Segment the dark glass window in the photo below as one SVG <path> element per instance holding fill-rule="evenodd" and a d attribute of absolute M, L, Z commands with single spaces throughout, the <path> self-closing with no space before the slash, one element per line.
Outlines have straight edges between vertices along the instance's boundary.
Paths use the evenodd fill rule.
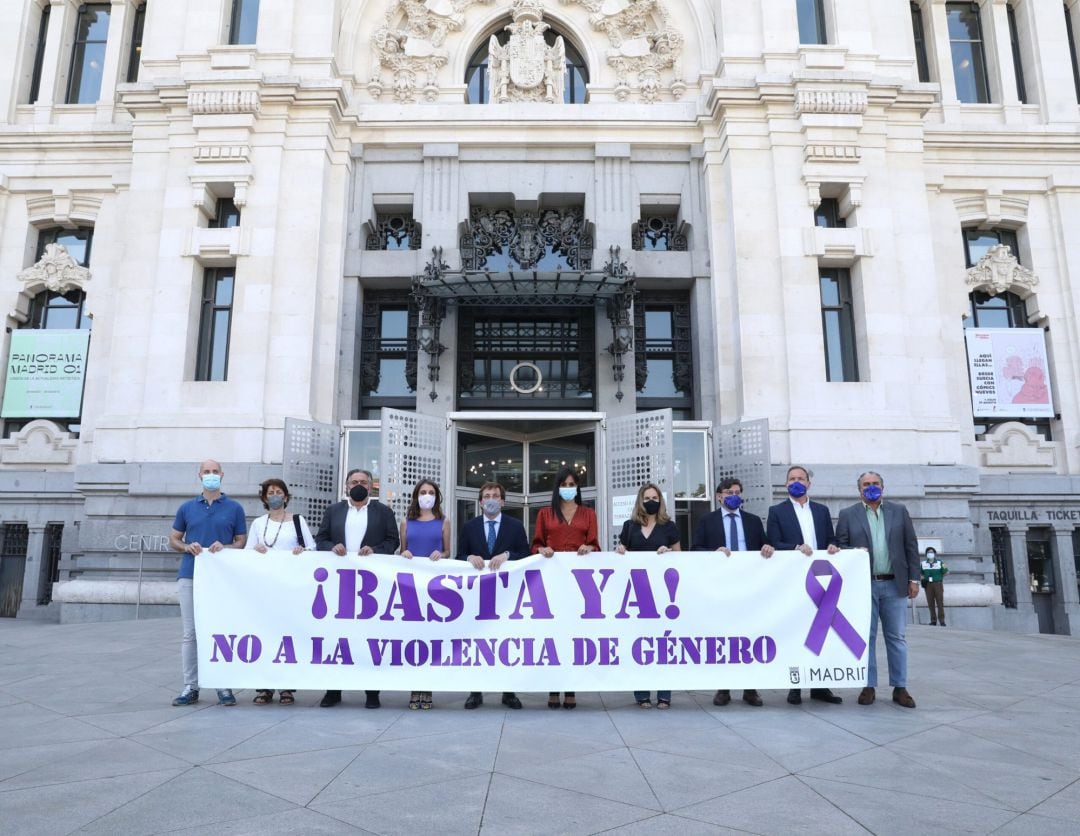
<path fill-rule="evenodd" d="M 16 617 L 21 601 L 25 567 L 28 556 L 29 531 L 27 522 L 8 522 L 3 524 L 2 533 L 2 546 L 0 546 L 0 589 L 5 593 L 0 596 L 0 617 L 11 618 Z"/>
<path fill-rule="evenodd" d="M 828 44 L 826 29 L 824 6 L 823 0 L 796 0 L 800 44 Z"/>
<path fill-rule="evenodd" d="M 968 228 L 964 231 L 965 255 L 968 268 L 973 267 L 994 245 L 1003 244 L 1009 246 L 1012 254 L 1020 263 L 1021 259 L 1016 232 L 1010 229 L 991 229 L 987 230 Z"/>
<path fill-rule="evenodd" d="M 999 526 L 990 528 L 992 555 L 994 566 L 994 583 L 1001 588 L 1002 604 L 1008 608 L 1016 608 L 1015 587 L 1011 562 L 1011 546 L 1009 532 L 1007 527 Z"/>
<path fill-rule="evenodd" d="M 1056 592 L 1055 575 L 1053 561 L 1053 547 L 1051 529 L 1047 527 L 1032 527 L 1027 530 L 1026 540 L 1030 589 L 1031 593 L 1052 593 Z"/>
<path fill-rule="evenodd" d="M 922 10 L 918 3 L 911 2 L 910 7 L 919 82 L 927 82 L 931 81 L 930 74 L 928 56 Z"/>
<path fill-rule="evenodd" d="M 241 214 L 239 209 L 231 198 L 220 198 L 216 201 L 215 208 L 215 216 L 208 223 L 209 228 L 233 228 L 239 226 Z"/>
<path fill-rule="evenodd" d="M 566 70 L 564 82 L 563 102 L 571 104 L 584 103 L 589 76 L 587 65 L 578 51 L 564 35 Z M 489 42 L 486 38 L 470 59 L 466 72 L 467 102 L 471 104 L 487 104 L 489 97 L 488 82 Z M 547 29 L 543 35 L 548 46 L 554 45 L 556 38 L 561 35 L 553 29 Z M 504 45 L 508 42 L 510 33 L 501 28 L 495 35 L 499 44 Z"/>
<path fill-rule="evenodd" d="M 37 604 L 41 606 L 48 605 L 52 600 L 53 584 L 60 581 L 60 566 L 62 539 L 64 523 L 48 523 L 45 530 L 45 544 L 44 557 L 45 569 L 42 573 Z"/>
<path fill-rule="evenodd" d="M 1065 23 L 1071 62 L 1074 84 L 1077 101 L 1080 103 L 1080 63 L 1078 63 L 1078 58 L 1070 8 L 1065 4 L 1064 9 Z"/>
<path fill-rule="evenodd" d="M 140 65 L 146 10 L 146 3 L 142 3 L 134 11 L 131 42 L 126 79 L 127 83 L 135 83 L 138 79 Z"/>
<path fill-rule="evenodd" d="M 1019 39 L 1019 35 L 1014 6 L 1008 5 L 1007 11 L 1012 57 L 1016 82 L 1017 97 L 1021 103 L 1026 103 L 1027 99 Z"/>
<path fill-rule="evenodd" d="M 200 326 L 195 380 L 200 381 L 226 381 L 228 371 L 228 360 L 235 278 L 235 267 L 207 269 L 204 278 Z"/>
<path fill-rule="evenodd" d="M 406 292 L 366 290 L 364 294 L 361 331 L 361 351 L 360 418 L 378 418 L 382 407 L 405 409 L 415 409 L 417 382 L 417 342 L 418 310 Z"/>
<path fill-rule="evenodd" d="M 839 201 L 834 198 L 823 198 L 815 211 L 815 225 L 819 227 L 830 228 L 846 228 L 846 219 L 840 215 Z"/>
<path fill-rule="evenodd" d="M 855 338 L 854 315 L 850 275 L 848 269 L 822 269 L 819 275 L 826 370 L 826 379 L 831 382 L 854 382 L 859 380 Z"/>
<path fill-rule="evenodd" d="M 642 292 L 634 302 L 634 318 L 635 386 L 637 393 L 637 408 L 642 411 L 663 408 L 672 408 L 675 419 L 691 419 L 693 410 L 693 375 L 692 342 L 689 295 L 685 293 L 658 293 Z"/>
<path fill-rule="evenodd" d="M 984 48 L 979 5 L 975 3 L 946 3 L 946 11 L 956 87 L 956 95 L 961 103 L 987 103 L 991 102 Z"/>
<path fill-rule="evenodd" d="M 676 209 L 665 211 L 642 211 L 641 219 L 632 226 L 632 249 L 640 251 L 686 251 L 688 247 L 687 237 L 683 230 L 683 225 L 678 222 Z"/>
<path fill-rule="evenodd" d="M 76 289 L 62 293 L 54 291 L 42 291 L 31 300 L 30 313 L 27 323 L 23 327 L 37 329 L 90 329 L 92 320 L 84 314 L 85 292 Z M 35 260 L 40 260 L 48 244 L 56 243 L 64 246 L 75 261 L 85 268 L 89 266 L 93 230 L 88 228 L 74 230 L 52 229 L 42 231 L 39 235 Z"/>
<path fill-rule="evenodd" d="M 421 246 L 422 236 L 420 226 L 413 218 L 411 212 L 383 213 L 376 213 L 375 230 L 367 236 L 366 250 L 418 250 Z"/>
<path fill-rule="evenodd" d="M 103 78 L 103 71 L 110 17 L 110 4 L 88 4 L 80 7 L 77 18 L 66 104 L 84 104 L 97 102 L 100 97 Z"/>
<path fill-rule="evenodd" d="M 235 45 L 256 43 L 259 9 L 259 0 L 232 0 L 232 10 L 230 20 L 228 43 Z"/>
<path fill-rule="evenodd" d="M 30 88 L 28 101 L 31 105 L 38 101 L 40 92 L 40 84 L 43 67 L 47 36 L 51 11 L 51 5 L 47 5 L 42 8 L 41 13 Z"/>

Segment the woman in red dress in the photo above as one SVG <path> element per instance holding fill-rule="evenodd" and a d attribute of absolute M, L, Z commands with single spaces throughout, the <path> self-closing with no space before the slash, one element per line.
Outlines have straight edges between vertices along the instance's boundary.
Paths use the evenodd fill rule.
<path fill-rule="evenodd" d="M 540 508 L 535 524 L 535 532 L 532 544 L 534 552 L 550 558 L 556 552 L 575 552 L 581 556 L 599 550 L 597 517 L 593 510 L 582 504 L 579 480 L 571 468 L 563 467 L 558 473 L 550 507 Z M 565 691 L 562 707 L 568 709 L 576 708 L 576 693 Z M 550 692 L 547 706 L 554 709 L 560 707 L 560 692 Z"/>

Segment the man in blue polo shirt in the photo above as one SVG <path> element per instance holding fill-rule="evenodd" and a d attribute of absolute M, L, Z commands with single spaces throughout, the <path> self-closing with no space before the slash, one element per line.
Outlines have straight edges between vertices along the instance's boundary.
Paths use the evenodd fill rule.
<path fill-rule="evenodd" d="M 193 577 L 196 557 L 204 552 L 216 553 L 225 548 L 243 548 L 246 542 L 246 521 L 242 505 L 221 492 L 222 467 L 216 460 L 206 460 L 200 465 L 198 474 L 203 489 L 200 495 L 183 503 L 177 511 L 170 536 L 170 546 L 183 554 L 178 574 L 178 593 L 182 623 L 182 661 L 184 680 L 183 692 L 172 701 L 174 706 L 192 705 L 199 701 L 198 662 L 193 603 Z M 231 689 L 219 689 L 217 693 L 220 705 L 234 706 L 236 701 Z"/>

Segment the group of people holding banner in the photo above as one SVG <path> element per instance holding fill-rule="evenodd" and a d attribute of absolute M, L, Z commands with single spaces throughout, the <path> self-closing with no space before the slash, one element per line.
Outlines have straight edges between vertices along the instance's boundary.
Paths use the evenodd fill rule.
<path fill-rule="evenodd" d="M 223 471 L 219 462 L 207 459 L 198 468 L 203 492 L 180 506 L 173 524 L 169 544 L 183 554 L 177 580 L 181 614 L 184 688 L 172 705 L 191 705 L 199 701 L 198 671 L 193 596 L 194 559 L 204 551 L 215 553 L 224 548 L 302 552 L 314 549 L 345 555 L 397 554 L 406 559 L 424 558 L 437 561 L 451 556 L 451 535 L 438 484 L 425 478 L 414 486 L 405 519 L 398 524 L 392 509 L 372 499 L 373 474 L 354 469 L 345 476 L 347 498 L 327 508 L 315 536 L 302 516 L 288 513 L 289 488 L 276 477 L 261 483 L 259 496 L 267 512 L 247 526 L 242 506 L 221 492 Z M 692 534 L 692 551 L 757 552 L 766 560 L 777 550 L 835 554 L 841 548 L 865 548 L 871 563 L 871 616 L 867 682 L 857 702 L 867 706 L 876 700 L 877 671 L 875 649 L 879 621 L 885 640 L 893 702 L 911 709 L 916 704 L 907 690 L 906 602 L 917 595 L 921 573 L 916 536 L 909 513 L 902 504 L 883 501 L 884 479 L 871 470 L 857 477 L 859 501 L 841 510 L 835 530 L 827 506 L 809 500 L 811 471 L 797 464 L 786 471 L 787 499 L 769 509 L 767 523 L 742 509 L 742 482 L 726 477 L 717 488 L 718 509 L 701 518 Z M 479 570 L 496 571 L 506 562 L 537 554 L 549 558 L 559 551 L 584 555 L 601 550 L 596 513 L 582 502 L 579 477 L 566 466 L 557 473 L 550 506 L 540 508 L 531 542 L 521 521 L 503 513 L 505 487 L 490 481 L 480 487 L 480 514 L 462 525 L 455 556 Z M 631 517 L 621 526 L 616 553 L 682 551 L 679 533 L 658 486 L 648 483 L 639 488 Z M 549 692 L 547 707 L 573 709 L 578 705 L 575 692 Z M 408 708 L 423 710 L 433 708 L 431 691 L 412 691 Z M 833 704 L 843 700 L 826 687 L 810 691 L 811 699 Z M 327 690 L 319 704 L 329 708 L 341 702 L 341 690 Z M 741 699 L 750 706 L 764 705 L 758 690 L 745 689 Z M 520 709 L 523 704 L 514 692 L 503 692 L 501 701 L 507 708 Z M 641 709 L 654 706 L 650 691 L 635 691 L 634 698 Z M 666 710 L 671 704 L 671 690 L 658 690 L 655 707 Z M 272 702 L 274 690 L 259 688 L 253 701 L 261 706 Z M 483 704 L 482 692 L 470 692 L 463 707 L 473 710 Z M 218 702 L 227 706 L 237 704 L 231 689 L 218 689 Z M 365 707 L 380 708 L 380 691 L 368 690 Z M 730 703 L 730 691 L 721 689 L 713 697 L 714 706 Z M 293 689 L 279 690 L 280 704 L 295 702 Z M 801 690 L 789 690 L 787 702 L 801 704 Z"/>

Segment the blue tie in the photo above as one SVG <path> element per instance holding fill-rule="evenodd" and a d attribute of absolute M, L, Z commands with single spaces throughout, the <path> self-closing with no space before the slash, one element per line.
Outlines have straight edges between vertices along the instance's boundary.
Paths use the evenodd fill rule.
<path fill-rule="evenodd" d="M 734 551 L 739 550 L 739 542 L 737 525 L 736 520 L 736 515 L 733 513 L 729 513 L 730 525 L 730 530 L 728 548 Z"/>
<path fill-rule="evenodd" d="M 495 521 L 491 520 L 487 521 L 488 526 L 487 539 L 487 548 L 490 556 L 494 556 L 494 551 L 496 540 L 496 534 Z"/>

